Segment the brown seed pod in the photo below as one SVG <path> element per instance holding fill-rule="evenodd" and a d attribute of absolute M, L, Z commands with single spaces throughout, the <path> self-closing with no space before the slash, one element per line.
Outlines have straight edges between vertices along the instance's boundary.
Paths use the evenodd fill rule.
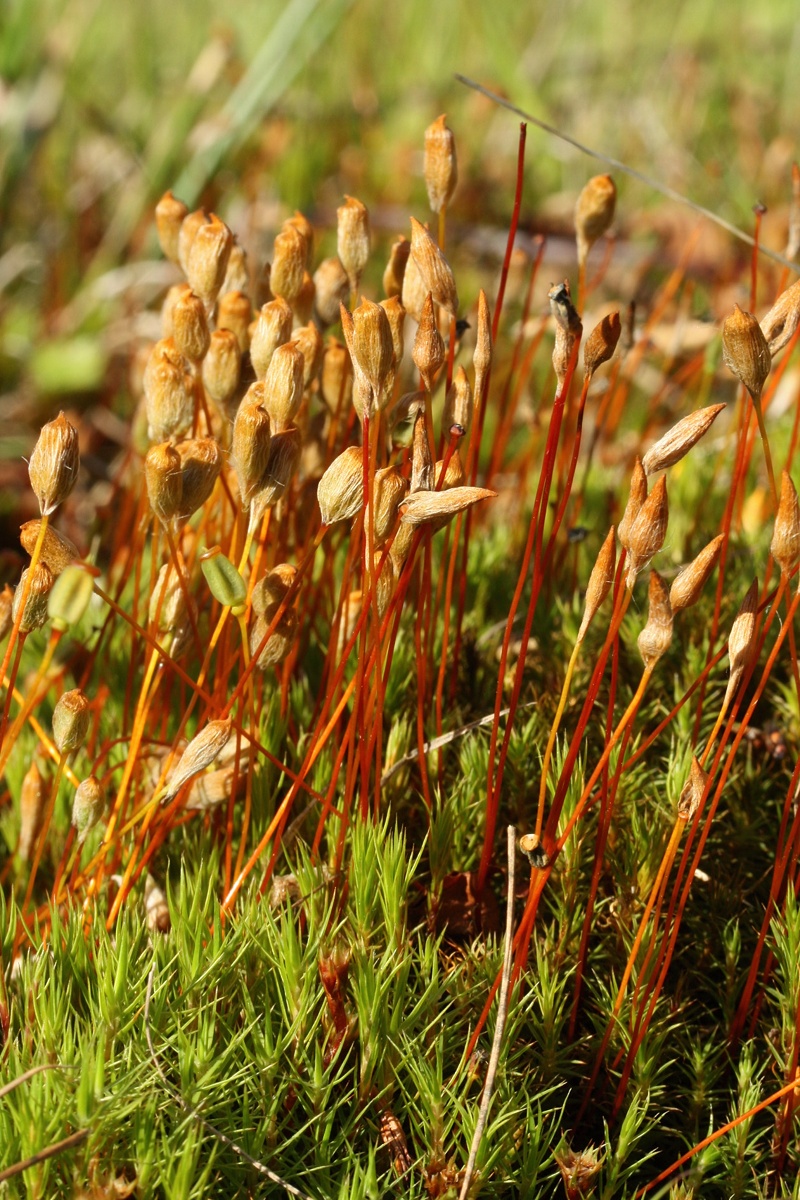
<path fill-rule="evenodd" d="M 754 580 L 745 597 L 732 625 L 728 643 L 730 666 L 730 674 L 723 705 L 727 709 L 746 670 L 754 660 L 757 648 L 757 636 L 758 582 Z"/>
<path fill-rule="evenodd" d="M 396 565 L 390 554 L 386 554 L 382 548 L 374 551 L 375 592 L 379 619 L 382 619 L 387 611 L 396 587 L 397 579 Z"/>
<path fill-rule="evenodd" d="M 412 352 L 412 359 L 419 372 L 427 391 L 432 393 L 435 386 L 436 376 L 444 364 L 446 357 L 445 345 L 437 327 L 432 295 L 430 291 L 424 303 Z"/>
<path fill-rule="evenodd" d="M 254 385 L 240 404 L 234 423 L 230 458 L 237 476 L 243 510 L 247 509 L 259 485 L 268 464 L 271 439 L 270 417 L 257 400 L 248 398 L 258 385 Z"/>
<path fill-rule="evenodd" d="M 616 563 L 615 531 L 612 525 L 598 554 L 587 585 L 583 616 L 576 640 L 578 644 L 582 642 L 593 618 L 606 599 L 613 582 Z"/>
<path fill-rule="evenodd" d="M 291 588 L 294 584 L 297 577 L 297 567 L 287 563 L 282 563 L 277 565 L 271 570 L 255 585 L 251 599 L 252 608 L 256 615 L 269 617 L 273 616 Z"/>
<path fill-rule="evenodd" d="M 254 371 L 257 379 L 264 379 L 272 357 L 276 349 L 290 341 L 293 323 L 293 315 L 291 307 L 284 298 L 280 297 L 263 305 L 257 316 L 250 340 L 250 353 Z"/>
<path fill-rule="evenodd" d="M 178 262 L 185 275 L 188 275 L 188 268 L 190 252 L 198 231 L 203 226 L 208 223 L 208 214 L 203 208 L 188 213 L 181 224 L 178 237 Z"/>
<path fill-rule="evenodd" d="M 619 312 L 614 312 L 603 317 L 591 332 L 584 345 L 583 350 L 584 370 L 586 378 L 591 379 L 598 368 L 613 357 L 621 334 L 621 325 Z"/>
<path fill-rule="evenodd" d="M 401 522 L 415 527 L 425 523 L 446 521 L 458 513 L 485 499 L 496 497 L 497 493 L 489 489 L 466 486 L 439 492 L 421 491 L 411 493 L 400 506 Z"/>
<path fill-rule="evenodd" d="M 362 297 L 361 303 L 353 312 L 352 340 L 351 353 L 365 375 L 379 404 L 384 394 L 388 377 L 394 363 L 394 344 L 392 330 L 387 313 L 383 307 Z"/>
<path fill-rule="evenodd" d="M 294 226 L 303 237 L 306 245 L 307 258 L 305 265 L 307 269 L 311 264 L 313 260 L 314 246 L 314 228 L 309 218 L 296 209 L 294 215 L 284 222 L 284 227 L 289 226 Z"/>
<path fill-rule="evenodd" d="M 12 612 L 13 622 L 17 621 L 20 608 L 26 589 L 28 593 L 19 627 L 19 633 L 27 634 L 43 626 L 48 618 L 48 600 L 54 581 L 54 576 L 50 568 L 41 560 L 32 571 L 30 587 L 27 582 L 31 569 L 27 568 L 23 571 L 12 600 Z"/>
<path fill-rule="evenodd" d="M 311 321 L 314 312 L 315 290 L 313 278 L 309 272 L 305 270 L 300 290 L 293 303 L 293 309 L 297 326 L 305 326 Z"/>
<path fill-rule="evenodd" d="M 210 341 L 210 334 L 204 303 L 189 289 L 185 289 L 178 297 L 172 311 L 172 335 L 177 351 L 193 363 L 199 363 L 207 352 Z"/>
<path fill-rule="evenodd" d="M 60 754 L 65 755 L 70 754 L 82 746 L 88 734 L 91 715 L 89 701 L 80 689 L 74 689 L 64 693 L 57 702 L 54 709 L 52 721 L 53 739 Z"/>
<path fill-rule="evenodd" d="M 218 329 L 211 334 L 209 349 L 202 363 L 202 377 L 204 386 L 209 397 L 223 415 L 230 417 L 230 407 L 239 386 L 241 363 L 241 352 L 235 333 L 228 329 Z"/>
<path fill-rule="evenodd" d="M 390 552 L 395 568 L 395 573 L 398 578 L 415 539 L 415 527 L 401 522 L 398 527 L 392 542 Z"/>
<path fill-rule="evenodd" d="M 718 404 L 697 410 L 679 421 L 648 450 L 641 462 L 646 475 L 651 475 L 672 466 L 687 454 L 705 434 L 726 405 Z"/>
<path fill-rule="evenodd" d="M 257 282 L 256 293 L 257 297 L 256 304 L 256 308 L 268 302 L 275 298 L 270 288 L 271 265 L 269 262 L 265 262 L 262 268 L 260 277 Z"/>
<path fill-rule="evenodd" d="M 160 443 L 150 447 L 146 456 L 144 465 L 147 490 L 151 508 L 156 517 L 165 525 L 169 525 L 180 515 L 183 489 L 183 480 L 180 455 L 171 443 Z"/>
<path fill-rule="evenodd" d="M 168 800 L 175 796 L 189 779 L 207 767 L 214 761 L 229 739 L 232 728 L 232 718 L 211 721 L 189 742 L 180 759 L 171 773 L 165 790 L 162 795 L 162 800 Z"/>
<path fill-rule="evenodd" d="M 582 334 L 582 322 L 571 300 L 569 284 L 566 279 L 562 284 L 554 285 L 548 293 L 551 312 L 556 322 L 556 328 L 552 360 L 558 383 L 559 393 L 563 392 L 566 382 L 572 358 Z"/>
<path fill-rule="evenodd" d="M 298 465 L 301 451 L 301 441 L 299 431 L 293 426 L 288 429 L 276 432 L 272 436 L 268 463 L 260 484 L 251 502 L 251 513 L 257 520 L 267 508 L 278 502 L 283 495 Z"/>
<path fill-rule="evenodd" d="M 629 488 L 629 496 L 623 516 L 618 525 L 618 535 L 620 542 L 625 549 L 630 550 L 630 532 L 637 516 L 647 496 L 647 480 L 641 460 L 637 457 L 634 465 Z"/>
<path fill-rule="evenodd" d="M 143 381 L 149 436 L 151 441 L 162 442 L 182 436 L 190 429 L 194 414 L 194 400 L 193 381 L 187 370 L 188 363 L 179 352 L 172 338 L 161 340 L 154 346 L 144 372 Z"/>
<path fill-rule="evenodd" d="M 222 467 L 222 455 L 217 442 L 212 438 L 199 438 L 181 442 L 176 447 L 181 459 L 182 489 L 180 520 L 185 521 L 206 502 L 213 490 Z"/>
<path fill-rule="evenodd" d="M 187 283 L 183 282 L 170 287 L 164 299 L 161 310 L 161 317 L 162 339 L 172 338 L 174 331 L 173 316 L 176 305 L 186 295 L 191 295 L 191 289 Z"/>
<path fill-rule="evenodd" d="M 424 390 L 403 393 L 392 406 L 389 412 L 389 425 L 393 429 L 402 424 L 413 422 L 420 406 L 424 408 L 427 396 Z"/>
<path fill-rule="evenodd" d="M 410 242 L 403 235 L 396 239 L 391 248 L 389 261 L 384 271 L 382 282 L 384 292 L 387 298 L 398 297 L 402 295 L 404 278 L 410 252 Z"/>
<path fill-rule="evenodd" d="M 225 278 L 229 258 L 233 244 L 233 236 L 231 231 L 217 215 L 212 213 L 209 217 L 208 222 L 199 226 L 190 249 L 186 274 L 192 289 L 206 305 L 211 305 L 215 302 Z"/>
<path fill-rule="evenodd" d="M 414 422 L 412 438 L 412 470 L 410 486 L 411 493 L 432 491 L 434 484 L 434 461 L 428 433 L 425 405 L 424 401 L 416 404 L 414 411 Z"/>
<path fill-rule="evenodd" d="M 396 524 L 399 506 L 409 492 L 409 484 L 395 465 L 376 470 L 374 480 L 375 513 L 373 530 L 374 544 L 378 546 L 388 538 Z M 364 519 L 367 528 L 369 517 L 369 504 Z"/>
<path fill-rule="evenodd" d="M 40 560 L 50 568 L 53 576 L 57 576 L 71 564 L 82 557 L 76 546 L 65 536 L 48 525 L 44 537 L 40 553 Z M 32 556 L 40 531 L 42 521 L 35 519 L 23 524 L 20 528 L 20 541 L 27 554 Z"/>
<path fill-rule="evenodd" d="M 478 299 L 478 313 L 476 342 L 473 357 L 473 365 L 475 373 L 475 395 L 476 399 L 480 397 L 485 377 L 491 365 L 492 357 L 492 321 L 487 298 L 485 292 L 481 288 Z"/>
<path fill-rule="evenodd" d="M 327 526 L 342 520 L 349 520 L 362 509 L 364 498 L 363 475 L 363 452 L 361 447 L 350 446 L 336 457 L 324 473 L 318 484 L 317 493 L 322 523 Z"/>
<path fill-rule="evenodd" d="M 410 254 L 424 282 L 426 291 L 431 293 L 435 302 L 448 311 L 454 318 L 458 314 L 458 297 L 452 270 L 443 254 L 430 234 L 423 225 L 412 217 L 411 222 L 412 233 Z"/>
<path fill-rule="evenodd" d="M 405 310 L 417 323 L 421 316 L 423 306 L 429 290 L 414 258 L 410 254 L 410 242 L 409 244 L 409 254 L 403 276 L 401 292 L 401 299 Z"/>
<path fill-rule="evenodd" d="M 438 214 L 448 205 L 457 184 L 457 164 L 454 135 L 446 124 L 446 118 L 444 113 L 426 129 L 424 140 L 424 177 L 431 210 Z"/>
<path fill-rule="evenodd" d="M 23 862 L 29 861 L 33 853 L 36 841 L 41 828 L 46 796 L 45 782 L 35 760 L 29 767 L 23 779 L 20 794 L 20 828 L 17 852 Z"/>
<path fill-rule="evenodd" d="M 244 354 L 250 346 L 251 336 L 252 307 L 248 295 L 241 291 L 230 291 L 221 293 L 218 301 L 216 322 L 218 330 L 229 330 L 235 335 L 240 354 Z"/>
<path fill-rule="evenodd" d="M 760 327 L 766 341 L 771 356 L 775 355 L 792 339 L 800 321 L 800 279 L 782 293 L 760 323 Z"/>
<path fill-rule="evenodd" d="M 321 325 L 326 327 L 338 322 L 340 304 L 347 303 L 349 295 L 349 282 L 347 273 L 338 256 L 333 256 L 322 261 L 313 275 L 315 294 L 315 309 Z"/>
<path fill-rule="evenodd" d="M 303 386 L 306 390 L 318 374 L 322 363 L 323 345 L 322 336 L 313 321 L 301 326 L 294 331 L 293 343 L 303 356 L 304 361 Z"/>
<path fill-rule="evenodd" d="M 340 312 L 342 327 L 349 354 L 353 377 L 352 398 L 354 407 L 361 421 L 373 415 L 377 408 L 377 397 L 373 386 L 363 367 L 356 356 L 355 349 L 355 323 L 352 314 L 342 305 Z"/>
<path fill-rule="evenodd" d="M 649 599 L 648 620 L 638 639 L 637 644 L 645 666 L 648 671 L 654 667 L 662 655 L 668 650 L 672 640 L 673 619 L 667 586 L 658 572 L 651 570 L 649 584 Z"/>
<path fill-rule="evenodd" d="M 591 247 L 609 228 L 613 220 L 616 202 L 616 187 L 610 175 L 599 175 L 590 179 L 581 192 L 576 203 L 575 212 L 575 226 L 579 266 L 583 267 Z"/>
<path fill-rule="evenodd" d="M 167 655 L 174 659 L 178 659 L 188 645 L 191 628 L 184 591 L 176 574 L 174 566 L 169 562 L 161 567 L 155 586 L 151 595 L 148 611 L 148 619 L 151 633 L 157 638 Z M 192 600 L 193 615 L 196 621 L 196 603 Z"/>
<path fill-rule="evenodd" d="M 296 299 L 301 291 L 306 265 L 308 248 L 306 239 L 296 225 L 289 221 L 284 223 L 281 232 L 275 237 L 273 256 L 271 265 L 270 286 L 274 297 L 281 297 L 291 305 Z"/>
<path fill-rule="evenodd" d="M 49 516 L 69 496 L 76 482 L 80 463 L 79 445 L 77 432 L 61 411 L 57 418 L 42 427 L 28 465 L 30 483 L 39 503 L 41 516 Z"/>
<path fill-rule="evenodd" d="M 310 324 L 314 315 L 314 308 L 316 292 L 313 278 L 309 271 L 305 271 L 300 291 L 293 305 L 296 324 L 301 327 Z"/>
<path fill-rule="evenodd" d="M 254 621 L 250 633 L 250 651 L 254 659 L 258 655 L 256 665 L 258 669 L 265 670 L 269 667 L 279 665 L 288 656 L 296 637 L 298 621 L 296 611 L 292 608 L 288 608 L 281 617 L 275 629 L 270 635 L 259 654 L 259 647 L 271 623 L 269 618 L 260 616 Z"/>
<path fill-rule="evenodd" d="M 100 783 L 95 776 L 90 776 L 80 782 L 74 794 L 71 818 L 71 823 L 75 827 L 78 843 L 82 844 L 87 835 L 100 819 L 105 805 L 105 793 Z"/>
<path fill-rule="evenodd" d="M 368 212 L 363 203 L 353 197 L 345 196 L 345 203 L 337 209 L 337 254 L 348 276 L 350 290 L 353 295 L 357 293 L 364 268 L 369 258 L 370 246 L 370 230 Z"/>
<path fill-rule="evenodd" d="M 392 338 L 393 354 L 392 367 L 385 386 L 387 397 L 392 394 L 396 373 L 404 356 L 404 327 L 406 313 L 398 294 L 380 302 L 388 320 Z"/>
<path fill-rule="evenodd" d="M 573 331 L 577 333 L 582 332 L 582 325 L 580 317 L 572 302 L 570 284 L 567 278 L 560 283 L 552 285 L 548 293 L 548 300 L 551 313 L 556 323 L 556 327 L 566 332 Z"/>
<path fill-rule="evenodd" d="M 264 397 L 263 404 L 269 416 L 273 432 L 280 432 L 290 426 L 302 401 L 305 364 L 304 356 L 294 342 L 289 342 L 276 348 L 271 358 L 264 380 Z"/>
<path fill-rule="evenodd" d="M 174 263 L 178 263 L 178 245 L 181 228 L 184 220 L 188 214 L 188 207 L 168 190 L 162 196 L 155 208 L 155 219 L 160 246 L 166 258 Z"/>
<path fill-rule="evenodd" d="M 674 580 L 670 590 L 670 602 L 673 613 L 692 606 L 698 599 L 719 558 L 725 535 L 718 535 L 699 553 L 693 561 L 681 570 Z"/>
<path fill-rule="evenodd" d="M 782 474 L 780 497 L 770 549 L 771 554 L 780 567 L 783 576 L 788 576 L 800 559 L 800 510 L 796 489 L 788 473 L 785 469 Z"/>
<path fill-rule="evenodd" d="M 227 802 L 232 794 L 234 775 L 234 769 L 231 765 L 197 775 L 191 782 L 186 798 L 185 809 L 192 811 L 207 811 Z M 239 775 L 239 781 L 243 781 L 244 773 L 240 768 Z"/>
<path fill-rule="evenodd" d="M 351 399 L 353 381 L 351 360 L 348 350 L 338 339 L 332 337 L 328 339 L 324 350 L 320 378 L 321 395 L 325 403 L 332 412 L 344 411 Z"/>
<path fill-rule="evenodd" d="M 629 538 L 629 559 L 626 583 L 628 587 L 632 588 L 638 573 L 646 567 L 653 556 L 662 548 L 666 534 L 669 513 L 665 477 L 661 476 L 651 493 L 643 503 L 631 527 Z"/>
<path fill-rule="evenodd" d="M 686 821 L 692 820 L 699 807 L 710 777 L 703 769 L 694 754 L 691 763 L 689 778 L 683 788 L 679 798 L 677 815 L 679 820 Z"/>
<path fill-rule="evenodd" d="M 771 355 L 766 339 L 758 323 L 751 314 L 734 305 L 734 311 L 724 322 L 722 330 L 723 358 L 726 365 L 746 388 L 753 399 L 758 402 L 771 367 Z"/>
<path fill-rule="evenodd" d="M 250 275 L 246 253 L 238 243 L 235 235 L 228 261 L 225 277 L 220 291 L 221 295 L 234 292 L 248 294 L 251 286 Z"/>

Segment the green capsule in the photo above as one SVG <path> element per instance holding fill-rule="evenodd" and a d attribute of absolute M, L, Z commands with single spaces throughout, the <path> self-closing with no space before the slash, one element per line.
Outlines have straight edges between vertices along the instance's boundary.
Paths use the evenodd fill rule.
<path fill-rule="evenodd" d="M 201 558 L 201 568 L 214 598 L 225 607 L 230 607 L 235 616 L 243 611 L 246 602 L 247 590 L 241 575 L 234 565 L 216 546 Z"/>

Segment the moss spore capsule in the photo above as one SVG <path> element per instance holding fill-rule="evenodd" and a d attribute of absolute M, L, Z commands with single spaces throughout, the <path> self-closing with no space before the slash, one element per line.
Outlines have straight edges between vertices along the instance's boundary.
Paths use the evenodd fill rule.
<path fill-rule="evenodd" d="M 219 547 L 214 547 L 201 556 L 200 561 L 201 569 L 212 594 L 219 603 L 232 609 L 235 616 L 243 612 L 247 596 L 247 590 L 244 580 L 237 569 L 227 556 L 223 554 Z"/>
<path fill-rule="evenodd" d="M 89 730 L 91 712 L 88 699 L 81 689 L 73 689 L 63 694 L 56 704 L 53 714 L 52 726 L 54 743 L 61 754 L 65 755 L 73 752 L 83 745 Z"/>
<path fill-rule="evenodd" d="M 79 843 L 83 842 L 87 835 L 100 819 L 105 805 L 105 795 L 102 786 L 95 776 L 89 776 L 78 785 L 73 800 L 71 823 L 75 828 Z"/>
<path fill-rule="evenodd" d="M 28 470 L 31 485 L 39 503 L 41 516 L 50 516 L 66 498 L 75 485 L 80 464 L 80 457 L 77 431 L 61 411 L 57 418 L 43 426 L 29 461 Z"/>

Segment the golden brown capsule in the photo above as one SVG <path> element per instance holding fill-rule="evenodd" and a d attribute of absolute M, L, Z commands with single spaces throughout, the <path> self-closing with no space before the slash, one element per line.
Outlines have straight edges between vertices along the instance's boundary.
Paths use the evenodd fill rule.
<path fill-rule="evenodd" d="M 726 407 L 725 404 L 716 404 L 696 411 L 679 421 L 649 449 L 642 460 L 643 469 L 648 476 L 675 464 L 689 452 L 706 433 L 722 410 Z"/>
<path fill-rule="evenodd" d="M 734 311 L 724 322 L 722 331 L 723 359 L 730 370 L 745 386 L 752 398 L 758 400 L 771 367 L 771 355 L 766 339 L 758 323 L 751 314 L 734 305 Z"/>
<path fill-rule="evenodd" d="M 576 203 L 575 214 L 575 223 L 578 259 L 579 265 L 584 265 L 591 247 L 609 228 L 614 216 L 616 201 L 616 187 L 610 175 L 599 175 L 590 179 L 581 192 Z"/>
<path fill-rule="evenodd" d="M 57 418 L 42 427 L 28 465 L 30 482 L 39 503 L 41 516 L 49 516 L 66 499 L 75 485 L 80 464 L 80 458 L 77 432 L 61 411 Z"/>
<path fill-rule="evenodd" d="M 445 257 L 429 232 L 417 221 L 412 217 L 411 257 L 416 265 L 424 283 L 426 291 L 431 293 L 435 302 L 448 311 L 454 318 L 458 314 L 458 296 L 452 270 Z"/>
<path fill-rule="evenodd" d="M 446 124 L 446 118 L 444 113 L 426 129 L 424 139 L 424 177 L 430 205 L 433 212 L 438 213 L 448 205 L 456 186 L 458 176 L 454 134 Z"/>
<path fill-rule="evenodd" d="M 347 274 L 351 292 L 354 296 L 358 290 L 362 274 L 369 257 L 370 245 L 370 229 L 367 209 L 362 202 L 353 197 L 345 196 L 345 203 L 337 209 L 337 250 L 338 256 Z"/>
<path fill-rule="evenodd" d="M 161 198 L 155 208 L 156 225 L 160 246 L 166 258 L 174 263 L 178 263 L 178 245 L 181 227 L 188 213 L 188 208 L 184 203 L 175 197 L 171 191 L 167 191 Z"/>

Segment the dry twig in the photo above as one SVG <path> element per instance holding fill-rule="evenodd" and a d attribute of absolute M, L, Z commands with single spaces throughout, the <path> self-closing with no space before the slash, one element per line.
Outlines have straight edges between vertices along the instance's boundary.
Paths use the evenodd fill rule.
<path fill-rule="evenodd" d="M 468 1160 L 458 1200 L 466 1200 L 475 1170 L 477 1155 L 488 1118 L 496 1074 L 498 1067 L 507 1012 L 509 985 L 512 961 L 513 919 L 515 871 L 516 835 L 515 826 L 509 825 L 507 829 L 507 859 L 508 863 L 506 920 L 504 956 L 495 1030 L 476 1127 L 473 1137 Z"/>

